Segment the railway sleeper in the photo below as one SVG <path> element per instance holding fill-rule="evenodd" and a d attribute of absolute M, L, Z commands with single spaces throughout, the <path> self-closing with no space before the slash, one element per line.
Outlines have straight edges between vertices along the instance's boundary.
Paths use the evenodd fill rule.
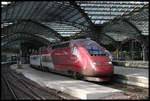
<path fill-rule="evenodd" d="M 22 81 L 30 85 L 32 85 L 32 86 L 37 88 L 45 92 L 45 93 L 49 93 L 49 94 L 59 97 L 61 100 L 62 98 L 62 97 L 58 95 L 56 91 L 51 91 L 36 84 L 31 81 L 27 81 L 26 79 L 21 79 Z M 11 72 L 11 73 L 15 78 L 19 79 L 21 78 L 17 78 L 19 77 L 15 74 Z M 43 99 L 44 99 L 44 98 L 43 97 Z"/>

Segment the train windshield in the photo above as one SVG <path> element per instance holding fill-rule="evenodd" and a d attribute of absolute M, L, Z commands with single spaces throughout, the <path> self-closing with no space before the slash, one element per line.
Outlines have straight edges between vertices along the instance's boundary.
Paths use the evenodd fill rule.
<path fill-rule="evenodd" d="M 98 46 L 86 46 L 85 48 L 88 50 L 89 54 L 94 55 L 105 55 L 102 51 Z"/>

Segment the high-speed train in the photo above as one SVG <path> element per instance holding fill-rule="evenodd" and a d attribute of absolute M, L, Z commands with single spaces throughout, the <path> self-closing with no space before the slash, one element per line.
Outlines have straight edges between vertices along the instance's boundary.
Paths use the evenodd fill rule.
<path fill-rule="evenodd" d="M 39 49 L 37 52 L 33 52 L 30 56 L 30 62 L 31 66 L 41 70 L 44 71 L 48 71 L 60 73 L 69 75 L 75 78 L 76 79 L 84 79 L 82 78 L 92 81 L 98 81 L 102 82 L 105 81 L 109 81 L 112 75 L 114 70 L 111 60 L 106 52 L 103 47 L 98 44 L 94 41 L 87 39 L 75 39 L 77 40 L 72 40 L 53 45 L 54 46 L 49 46 L 45 48 L 44 47 Z"/>

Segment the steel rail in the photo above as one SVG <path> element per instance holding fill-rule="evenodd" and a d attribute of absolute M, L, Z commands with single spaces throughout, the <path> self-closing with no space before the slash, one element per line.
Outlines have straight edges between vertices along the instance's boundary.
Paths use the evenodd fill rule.
<path fill-rule="evenodd" d="M 13 96 L 16 101 L 18 98 L 13 90 L 4 76 L 2 74 L 2 78 L 5 83 L 9 89 Z"/>
<path fill-rule="evenodd" d="M 8 82 L 10 83 L 15 87 L 21 91 L 25 94 L 29 96 L 34 99 L 39 100 L 41 99 L 35 96 L 30 93 L 25 92 L 23 88 L 19 87 L 15 84 L 10 81 Z"/>
<path fill-rule="evenodd" d="M 5 70 L 5 77 L 3 76 L 4 74 L 1 76 L 5 79 L 3 80 L 7 80 L 7 83 L 5 83 L 9 85 L 9 89 L 10 87 L 12 92 L 13 90 L 13 96 L 15 93 L 15 97 L 16 97 L 18 98 L 14 98 L 16 99 L 20 98 L 16 96 L 16 95 L 12 86 L 13 86 L 28 96 L 29 96 L 34 99 L 39 100 L 40 100 L 40 98 L 36 96 L 35 97 L 32 93 L 28 92 L 25 92 L 25 90 L 19 86 L 15 84 L 18 84 L 13 82 L 12 81 L 9 77 L 13 77 L 12 76 L 9 72 L 8 74 L 8 70 L 9 69 Z"/>
<path fill-rule="evenodd" d="M 19 79 L 28 84 L 33 86 L 46 92 L 47 93 L 52 94 L 50 95 L 54 95 L 62 99 L 62 96 L 59 96 L 58 93 L 60 91 L 54 92 L 56 91 L 51 91 L 47 89 L 43 88 L 38 85 L 34 84 L 33 82 L 27 81 L 28 80 L 18 78 L 18 76 L 14 73 L 11 72 L 13 71 L 10 72 L 12 75 L 13 76 L 18 79 Z"/>
<path fill-rule="evenodd" d="M 40 100 L 40 98 L 36 96 L 35 96 L 32 94 L 28 92 L 28 93 L 22 88 L 18 86 L 14 83 L 11 81 L 9 80 L 7 81 L 19 90 L 28 96 L 29 96 L 34 99 L 39 100 Z"/>
<path fill-rule="evenodd" d="M 33 97 L 38 98 L 44 100 L 45 100 L 45 98 L 41 96 L 38 94 L 36 94 L 38 93 L 33 90 L 32 89 L 32 88 L 28 86 L 30 85 L 28 85 L 23 81 L 20 79 L 19 79 L 15 76 L 14 76 L 17 80 L 18 81 L 27 88 L 28 88 L 28 90 L 32 92 L 32 94 L 36 95 Z M 11 75 L 12 77 L 12 74 L 8 74 Z"/>

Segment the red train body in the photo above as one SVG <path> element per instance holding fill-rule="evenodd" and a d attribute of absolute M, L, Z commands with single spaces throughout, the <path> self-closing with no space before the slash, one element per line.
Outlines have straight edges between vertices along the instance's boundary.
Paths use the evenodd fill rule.
<path fill-rule="evenodd" d="M 95 42 L 91 40 L 85 39 L 76 39 L 78 40 L 73 40 L 55 45 L 54 46 L 50 46 L 47 48 L 40 48 L 38 52 L 35 52 L 31 54 L 30 59 L 30 64 L 42 69 L 66 74 L 71 75 L 77 78 L 83 78 L 81 77 L 88 78 L 88 80 L 97 81 L 109 81 L 110 78 L 113 73 L 113 66 L 111 61 L 108 55 L 105 51 L 104 48 Z"/>

